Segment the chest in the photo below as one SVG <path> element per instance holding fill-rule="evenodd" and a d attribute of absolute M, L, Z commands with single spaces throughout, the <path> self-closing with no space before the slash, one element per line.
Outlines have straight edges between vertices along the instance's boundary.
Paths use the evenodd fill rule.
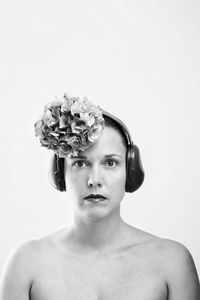
<path fill-rule="evenodd" d="M 38 270 L 37 276 L 35 278 L 31 293 L 31 300 L 105 300 L 109 300 L 113 299 L 118 300 L 167 300 L 167 289 L 162 274 L 156 264 L 139 259 L 135 260 L 130 260 L 130 257 L 120 256 L 112 258 L 110 257 L 98 260 L 87 258 L 78 259 L 72 258 L 67 260 L 57 259 L 52 257 L 50 260 L 45 259 Z"/>

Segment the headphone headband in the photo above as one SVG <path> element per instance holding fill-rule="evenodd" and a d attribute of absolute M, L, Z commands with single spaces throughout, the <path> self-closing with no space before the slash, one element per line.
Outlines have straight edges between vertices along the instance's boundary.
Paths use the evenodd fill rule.
<path fill-rule="evenodd" d="M 134 144 L 131 137 L 130 133 L 127 127 L 120 119 L 108 112 L 102 109 L 101 108 L 103 115 L 104 115 L 112 119 L 117 122 L 122 130 L 126 136 L 128 145 L 133 146 L 134 146 Z"/>

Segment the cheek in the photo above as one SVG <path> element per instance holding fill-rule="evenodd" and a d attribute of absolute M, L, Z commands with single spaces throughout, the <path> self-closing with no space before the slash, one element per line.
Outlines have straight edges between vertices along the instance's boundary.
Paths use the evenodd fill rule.
<path fill-rule="evenodd" d="M 79 194 L 82 191 L 84 191 L 85 181 L 85 177 L 82 173 L 81 175 L 76 173 L 69 173 L 71 174 L 66 174 L 65 178 L 67 187 L 69 187 L 75 194 Z"/>
<path fill-rule="evenodd" d="M 126 174 L 125 170 L 121 170 L 123 171 L 115 174 L 112 174 L 112 176 L 109 176 L 108 179 L 110 183 L 110 185 L 113 189 L 113 192 L 125 189 L 126 175 Z"/>

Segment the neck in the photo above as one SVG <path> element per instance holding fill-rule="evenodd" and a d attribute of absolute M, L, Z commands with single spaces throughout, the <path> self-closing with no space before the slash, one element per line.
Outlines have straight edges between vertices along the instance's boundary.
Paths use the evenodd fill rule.
<path fill-rule="evenodd" d="M 101 217 L 93 219 L 92 218 L 84 217 L 78 215 L 74 215 L 74 217 L 70 231 L 70 235 L 73 241 L 73 244 L 82 249 L 85 249 L 93 251 L 97 251 L 105 249 L 113 249 L 120 246 L 123 241 L 123 236 L 125 232 L 125 227 L 127 224 L 121 219 L 120 214 L 115 212 L 111 215 L 105 217 Z"/>

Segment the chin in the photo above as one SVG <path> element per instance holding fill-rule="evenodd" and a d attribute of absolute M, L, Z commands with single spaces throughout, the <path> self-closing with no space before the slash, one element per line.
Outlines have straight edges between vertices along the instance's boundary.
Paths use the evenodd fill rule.
<path fill-rule="evenodd" d="M 107 217 L 110 213 L 110 211 L 109 210 L 104 208 L 105 209 L 103 209 L 96 207 L 95 208 L 85 211 L 84 213 L 87 218 L 94 220 L 96 220 Z"/>

